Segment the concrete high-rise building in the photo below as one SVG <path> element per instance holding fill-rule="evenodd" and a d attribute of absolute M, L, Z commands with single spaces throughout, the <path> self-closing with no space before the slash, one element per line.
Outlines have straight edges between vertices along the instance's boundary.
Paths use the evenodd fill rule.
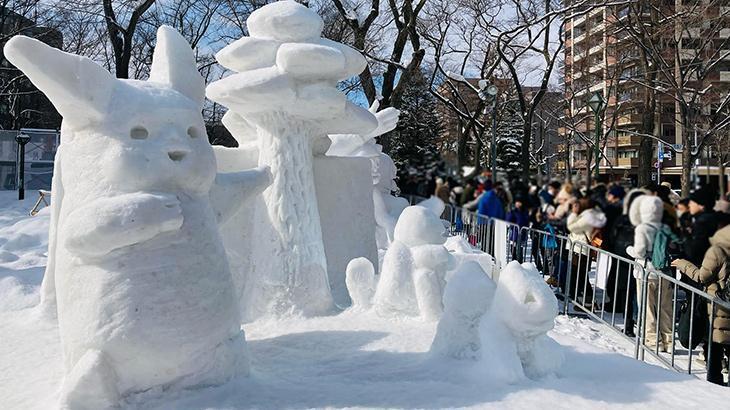
<path fill-rule="evenodd" d="M 636 40 L 626 28 L 628 21 L 645 18 L 648 23 L 655 17 L 648 13 L 639 17 L 630 15 L 637 10 L 628 5 L 596 7 L 567 21 L 565 27 L 565 52 L 563 81 L 565 86 L 566 112 L 559 131 L 565 143 L 560 148 L 568 153 L 559 163 L 560 170 L 584 177 L 589 163 L 593 164 L 593 144 L 586 144 L 584 140 L 594 141 L 594 125 L 593 113 L 588 107 L 588 101 L 594 93 L 599 93 L 606 101 L 607 105 L 602 127 L 600 173 L 605 179 L 614 180 L 629 178 L 635 183 L 642 165 L 652 168 L 652 178 L 656 179 L 656 170 L 658 138 L 670 145 L 683 143 L 683 131 L 679 114 L 681 107 L 677 103 L 671 87 L 656 91 L 656 109 L 650 114 L 643 100 L 647 89 L 644 83 L 643 56 Z M 675 55 L 681 60 L 680 67 L 705 59 L 709 48 L 724 47 L 730 34 L 730 25 L 714 24 L 720 21 L 730 21 L 730 7 L 721 7 L 717 1 L 697 0 L 708 4 L 702 11 L 704 17 L 713 24 L 703 24 L 698 27 L 678 27 L 685 23 L 680 19 L 669 19 L 669 26 L 660 28 L 653 27 L 661 44 L 677 44 L 672 41 L 662 42 L 660 36 L 675 36 L 680 39 L 680 51 L 668 46 L 662 50 L 664 60 L 674 65 L 669 70 L 676 70 Z M 703 95 L 699 100 L 697 126 L 702 129 L 702 118 L 712 115 L 717 104 L 720 91 L 726 91 L 730 85 L 730 57 L 716 59 L 700 81 L 694 81 L 691 77 L 682 83 L 689 88 L 703 90 L 709 87 L 716 92 Z M 679 186 L 683 157 L 672 153 L 667 155 L 661 164 L 661 181 L 671 181 L 674 186 Z M 650 157 L 641 156 L 642 122 L 647 114 L 651 115 L 653 126 Z M 699 160 L 699 175 L 711 174 L 718 178 L 717 157 L 710 151 Z M 689 0 L 659 0 L 654 3 L 669 15 L 682 8 Z M 661 76 L 654 87 L 661 87 Z M 698 45 L 698 38 L 703 38 L 703 45 Z M 669 151 L 665 144 L 663 152 Z M 704 57 L 696 58 L 699 52 Z"/>

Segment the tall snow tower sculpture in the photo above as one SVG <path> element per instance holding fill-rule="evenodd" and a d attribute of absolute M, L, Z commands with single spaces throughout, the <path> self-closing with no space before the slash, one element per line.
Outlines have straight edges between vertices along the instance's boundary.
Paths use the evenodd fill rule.
<path fill-rule="evenodd" d="M 263 7 L 251 14 L 247 22 L 250 36 L 238 40 L 221 50 L 216 57 L 219 63 L 237 73 L 209 85 L 207 92 L 209 98 L 225 106 L 256 127 L 259 147 L 259 164 L 270 165 L 274 183 L 263 193 L 267 214 L 272 228 L 268 235 L 262 232 L 262 239 L 256 242 L 259 249 L 254 277 L 249 279 L 258 282 L 256 294 L 248 296 L 259 300 L 258 309 L 275 315 L 295 312 L 311 315 L 326 313 L 333 304 L 330 290 L 313 174 L 313 148 L 328 134 L 362 133 L 376 128 L 377 120 L 369 111 L 350 103 L 336 87 L 337 82 L 359 74 L 367 63 L 360 53 L 349 47 L 320 37 L 324 22 L 315 12 L 293 1 L 280 1 Z"/>

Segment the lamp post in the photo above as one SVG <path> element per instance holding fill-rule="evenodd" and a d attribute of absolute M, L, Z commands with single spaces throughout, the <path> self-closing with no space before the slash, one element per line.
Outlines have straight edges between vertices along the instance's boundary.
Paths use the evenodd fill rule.
<path fill-rule="evenodd" d="M 480 87 L 478 95 L 481 100 L 491 103 L 492 109 L 492 127 L 493 129 L 491 143 L 491 160 L 490 169 L 492 173 L 492 179 L 496 180 L 496 147 L 497 129 L 496 112 L 498 88 L 493 84 L 488 83 L 485 79 L 479 82 Z"/>
<path fill-rule="evenodd" d="M 19 201 L 24 199 L 24 179 L 25 157 L 25 146 L 32 138 L 28 135 L 22 133 L 17 135 L 15 139 L 19 146 L 18 153 L 18 197 Z"/>
<path fill-rule="evenodd" d="M 601 154 L 600 151 L 600 137 L 602 132 L 601 128 L 602 128 L 601 120 L 600 116 L 605 107 L 606 103 L 600 92 L 595 92 L 588 101 L 588 105 L 594 113 L 595 142 L 595 159 L 596 163 L 595 174 L 597 180 L 599 177 L 600 171 L 599 167 Z"/>

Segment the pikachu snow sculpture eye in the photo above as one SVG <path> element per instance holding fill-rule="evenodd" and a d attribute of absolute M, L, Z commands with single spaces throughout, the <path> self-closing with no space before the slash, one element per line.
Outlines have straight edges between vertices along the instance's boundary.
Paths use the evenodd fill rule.
<path fill-rule="evenodd" d="M 140 126 L 135 126 L 137 127 L 133 127 L 130 131 L 130 137 L 133 139 L 138 140 L 147 139 L 149 135 L 149 134 L 148 130 L 144 127 Z"/>

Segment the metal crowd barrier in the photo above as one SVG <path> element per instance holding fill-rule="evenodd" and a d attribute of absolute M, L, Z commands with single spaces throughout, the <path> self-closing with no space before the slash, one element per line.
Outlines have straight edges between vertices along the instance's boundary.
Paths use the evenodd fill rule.
<path fill-rule="evenodd" d="M 563 314 L 569 314 L 571 305 L 574 311 L 580 312 L 603 324 L 634 344 L 634 358 L 643 361 L 654 361 L 670 369 L 691 374 L 706 370 L 712 355 L 712 330 L 718 308 L 730 312 L 730 303 L 725 302 L 672 276 L 632 259 L 628 259 L 582 242 L 572 242 L 564 237 L 529 228 L 523 228 L 531 247 L 539 246 L 534 238 L 552 237 L 563 240 L 569 249 L 567 256 L 568 264 L 564 271 L 566 276 L 561 293 L 564 297 Z M 702 336 L 706 359 L 704 369 L 693 369 L 693 357 L 698 356 L 698 347 L 682 346 L 678 338 L 678 328 L 681 303 L 686 303 L 689 317 L 689 335 L 688 346 L 698 345 L 693 327 L 696 314 L 708 314 L 707 335 Z M 700 306 L 707 305 L 707 312 L 696 312 L 698 301 Z M 603 282 L 601 287 L 597 286 L 601 277 Z M 528 240 L 521 244 L 527 246 Z"/>
<path fill-rule="evenodd" d="M 634 359 L 657 363 L 675 371 L 696 374 L 704 372 L 713 354 L 724 354 L 712 351 L 712 327 L 719 308 L 730 312 L 730 304 L 672 276 L 641 263 L 609 252 L 583 242 L 573 242 L 565 235 L 527 227 L 522 227 L 502 221 L 507 227 L 504 238 L 497 237 L 495 219 L 447 204 L 441 218 L 449 222 L 449 234 L 463 237 L 473 246 L 494 256 L 498 241 L 504 243 L 507 250 L 505 261 L 496 261 L 502 266 L 511 260 L 534 263 L 544 276 L 552 279 L 558 298 L 563 300 L 561 313 L 565 315 L 574 314 L 584 315 L 614 331 L 633 345 Z M 680 317 L 680 306 L 687 306 L 683 315 L 689 315 L 689 339 L 686 346 L 682 346 L 678 338 L 678 324 Z M 698 346 L 694 326 L 696 315 L 708 315 L 707 335 L 701 336 L 705 347 Z M 700 351 L 704 349 L 706 361 L 704 368 L 693 365 L 693 359 Z M 416 204 L 426 198 L 410 197 L 411 204 Z"/>

